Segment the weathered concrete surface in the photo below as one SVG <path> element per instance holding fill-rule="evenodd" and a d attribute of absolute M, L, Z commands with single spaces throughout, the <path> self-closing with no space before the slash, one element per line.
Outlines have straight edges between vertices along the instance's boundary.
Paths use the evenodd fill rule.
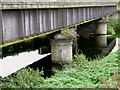
<path fill-rule="evenodd" d="M 52 62 L 55 63 L 67 63 L 72 62 L 73 55 L 72 52 L 72 45 L 73 41 L 72 40 L 68 40 L 67 38 L 62 36 L 58 34 L 58 36 L 57 34 L 55 39 L 51 39 L 51 50 Z"/>
<path fill-rule="evenodd" d="M 107 34 L 107 25 L 108 21 L 106 20 L 100 20 L 97 25 L 96 35 L 97 34 Z"/>

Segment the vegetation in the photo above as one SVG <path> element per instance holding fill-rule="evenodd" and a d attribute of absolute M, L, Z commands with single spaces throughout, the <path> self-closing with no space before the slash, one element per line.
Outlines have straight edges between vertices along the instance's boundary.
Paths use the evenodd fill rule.
<path fill-rule="evenodd" d="M 17 43 L 4 47 L 2 47 L 2 56 L 5 57 L 8 55 L 13 55 L 23 52 L 28 52 L 32 50 L 34 51 L 35 50 L 41 48 L 39 47 L 43 48 L 41 47 L 46 46 L 49 48 L 51 46 L 47 44 L 49 43 L 45 43 L 50 41 L 49 40 L 48 41 L 47 36 L 41 36 L 43 37 L 39 37 L 31 39 L 30 39 Z"/>
<path fill-rule="evenodd" d="M 65 68 L 61 71 L 57 70 L 54 70 L 55 74 L 49 78 L 44 79 L 43 74 L 44 76 L 43 70 L 40 71 L 39 69 L 34 70 L 33 68 L 28 67 L 21 70 L 1 80 L 3 81 L 1 85 L 0 83 L 0 88 L 1 86 L 4 88 L 120 88 L 119 82 L 120 78 L 118 76 L 120 73 L 118 72 L 118 68 L 120 64 L 120 50 L 117 51 L 117 52 L 109 54 L 108 56 L 101 59 L 97 59 L 90 61 L 89 62 L 83 54 L 76 54 L 74 57 L 74 58 L 73 62 L 67 65 L 64 65 Z M 108 28 L 113 27 L 114 30 L 116 31 L 120 30 L 119 26 L 117 21 L 110 21 L 108 25 Z M 61 32 L 65 35 L 68 32 L 63 31 L 65 32 Z M 109 31 L 113 34 L 114 34 L 113 30 Z M 117 24 L 113 24 L 113 22 L 115 23 Z"/>
<path fill-rule="evenodd" d="M 76 39 L 78 35 L 74 29 L 72 28 L 67 28 L 61 31 L 61 35 L 66 36 L 64 37 L 68 37 L 68 39 Z"/>
<path fill-rule="evenodd" d="M 120 29 L 120 22 L 119 24 L 118 19 L 111 19 L 108 23 L 108 27 L 107 28 L 108 34 L 112 34 L 113 35 L 117 34 Z"/>
<path fill-rule="evenodd" d="M 120 53 L 120 50 L 116 51 L 118 52 L 113 53 L 108 56 L 103 58 L 104 59 L 95 60 L 88 62 L 84 55 L 75 55 L 73 62 L 68 65 L 65 65 L 63 71 L 56 71 L 55 75 L 45 79 L 42 76 L 44 73 L 38 69 L 36 70 L 31 69 L 33 68 L 25 68 L 19 71 L 14 74 L 9 76 L 2 80 L 3 82 L 0 86 L 2 86 L 4 88 L 100 88 L 104 87 L 109 88 L 115 88 L 119 86 L 118 83 L 118 65 L 120 62 L 119 54 L 117 53 Z"/>

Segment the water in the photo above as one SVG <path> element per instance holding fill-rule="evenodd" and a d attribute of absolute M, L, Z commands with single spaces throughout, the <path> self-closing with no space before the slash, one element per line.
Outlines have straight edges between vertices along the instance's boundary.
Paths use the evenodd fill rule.
<path fill-rule="evenodd" d="M 32 49 L 28 50 L 29 52 L 23 52 L 25 49 L 25 51 L 29 48 L 26 47 L 26 50 L 24 47 L 21 53 L 17 52 L 17 55 L 15 51 L 7 54 L 7 53 L 4 52 L 4 56 L 3 59 L 0 59 L 0 76 L 4 77 L 8 76 L 21 69 L 28 66 L 36 70 L 38 67 L 39 69 L 44 71 L 44 75 L 43 76 L 44 78 L 49 77 L 52 75 L 54 75 L 53 69 L 56 68 L 54 69 L 62 70 L 63 68 L 63 66 L 59 64 L 53 64 L 51 59 L 50 48 L 50 43 L 47 43 L 47 45 L 41 46 L 38 45 L 39 49 L 34 47 L 36 47 L 36 45 L 32 45 L 35 46 L 30 48 Z M 78 53 L 82 53 L 90 60 L 96 58 L 102 58 L 102 57 L 114 52 L 120 48 L 120 38 L 114 38 L 110 36 L 106 35 L 102 36 L 88 35 L 83 35 L 85 36 L 80 35 L 80 37 L 78 39 Z M 6 51 L 5 49 L 4 51 Z"/>
<path fill-rule="evenodd" d="M 107 55 L 111 52 L 115 45 L 118 45 L 118 43 L 116 43 L 116 38 L 108 38 L 111 36 L 105 35 L 101 36 L 96 36 L 82 37 L 82 35 L 79 39 L 78 37 L 78 47 L 79 53 L 83 53 L 86 57 L 87 58 L 90 60 L 90 59 L 101 58 Z M 116 51 L 118 49 L 117 47 Z"/>

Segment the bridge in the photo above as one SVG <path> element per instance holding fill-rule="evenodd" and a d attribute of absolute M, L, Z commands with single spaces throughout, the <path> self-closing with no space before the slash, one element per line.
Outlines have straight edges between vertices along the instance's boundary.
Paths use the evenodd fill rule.
<path fill-rule="evenodd" d="M 113 14 L 117 12 L 117 2 L 110 1 L 108 2 L 102 0 L 99 2 L 91 2 L 87 0 L 87 3 L 85 0 L 81 2 L 80 0 L 55 0 L 50 0 L 49 2 L 46 0 L 44 0 L 44 2 L 41 0 L 31 0 L 27 1 L 23 0 L 1 0 L 0 3 L 0 45 L 1 43 L 0 50 L 0 58 L 2 53 L 1 48 L 2 47 L 5 45 L 9 45 L 14 44 L 15 41 L 25 40 L 25 38 L 35 37 L 39 37 L 41 35 L 50 32 L 54 32 L 63 29 L 67 27 L 75 26 L 81 24 L 82 24 L 99 19 L 107 18 L 108 16 Z M 19 70 L 24 67 L 29 66 L 27 65 L 31 64 L 41 58 L 39 57 L 41 56 L 36 56 L 36 58 L 30 58 L 30 56 L 29 56 L 25 59 L 29 61 L 22 61 L 17 58 L 12 59 L 11 58 L 12 62 L 8 61 L 9 63 L 8 63 L 4 60 L 0 62 L 1 65 L 0 66 L 3 67 L 3 66 L 6 67 L 9 65 L 7 64 L 11 65 L 11 68 L 7 67 L 4 73 L 3 74 L 2 69 L 0 70 L 1 74 L 0 76 L 5 77 Z M 20 64 L 21 62 L 24 62 L 24 66 L 23 63 L 20 65 L 18 65 L 16 63 L 16 67 L 13 68 L 12 66 L 14 66 L 15 60 Z M 105 29 L 106 27 L 106 23 L 107 23 L 104 19 L 103 22 L 105 24 Z M 101 20 L 99 23 L 100 25 L 102 22 Z M 9 74 L 8 72 L 9 69 Z"/>
<path fill-rule="evenodd" d="M 81 2 L 78 0 L 76 0 L 76 2 L 71 0 L 67 0 L 66 3 L 64 0 L 60 1 L 52 0 L 48 2 L 48 1 L 37 0 L 33 1 L 32 0 L 28 1 L 24 1 L 18 0 L 19 1 L 11 0 L 3 0 L 5 1 L 1 1 L 0 8 L 1 8 L 0 15 L 0 43 L 2 44 L 6 44 L 4 43 L 9 42 L 23 39 L 27 37 L 33 37 L 44 33 L 62 29 L 63 28 L 73 25 L 84 23 L 101 18 L 112 14 L 117 12 L 116 5 L 118 3 L 110 1 L 108 2 L 103 1 L 101 2 Z"/>

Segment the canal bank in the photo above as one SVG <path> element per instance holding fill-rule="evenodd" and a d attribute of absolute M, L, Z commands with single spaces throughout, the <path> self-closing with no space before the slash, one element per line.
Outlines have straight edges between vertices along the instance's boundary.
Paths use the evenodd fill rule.
<path fill-rule="evenodd" d="M 10 64 L 9 67 L 8 67 L 9 69 L 6 68 L 6 70 L 12 71 L 11 73 L 12 74 L 14 72 L 17 70 L 17 68 L 19 68 L 18 70 L 22 69 L 23 67 L 20 68 L 20 67 L 17 66 L 22 66 L 22 63 L 26 62 L 27 59 L 30 59 L 30 62 L 32 60 L 32 62 L 31 63 L 29 62 L 29 60 L 28 60 L 28 63 L 26 63 L 26 66 L 23 66 L 25 67 L 31 64 L 34 64 L 34 65 L 32 65 L 33 68 L 37 66 L 39 67 L 39 65 L 37 65 L 38 62 L 40 64 L 40 66 L 43 65 L 40 62 L 43 61 L 43 63 L 48 63 L 49 62 L 51 63 L 52 60 L 51 60 L 51 56 L 45 57 L 49 60 L 46 61 L 46 59 L 43 58 L 43 60 L 41 60 L 41 57 L 40 56 L 44 57 L 44 54 L 50 53 L 52 51 L 50 50 L 50 42 L 47 35 L 44 36 L 32 39 L 29 41 L 22 42 L 17 44 L 14 44 L 12 46 L 8 46 L 7 48 L 3 48 L 3 58 L 2 61 L 4 61 L 5 62 L 6 61 L 6 64 L 4 63 L 5 65 L 2 66 L 5 66 L 8 65 L 9 63 L 7 64 L 7 61 L 9 61 L 10 62 L 12 60 L 12 62 L 11 63 L 15 63 L 14 60 L 17 61 L 18 63 L 17 63 L 16 68 L 15 68 L 15 65 Z M 81 25 L 79 26 L 77 31 L 79 31 L 78 33 L 79 33 L 79 36 L 77 41 L 77 48 L 78 50 L 77 50 L 77 54 L 84 54 L 85 56 L 90 61 L 90 60 L 97 59 L 97 58 L 101 58 L 109 54 L 112 50 L 117 45 L 117 48 L 115 48 L 116 51 L 118 49 L 118 40 L 115 39 L 116 37 L 115 38 L 112 35 L 102 35 L 102 36 L 94 35 L 95 29 L 96 29 L 96 24 L 95 24 L 96 22 L 92 22 L 93 23 L 85 24 L 85 26 L 89 27 L 89 29 L 85 28 L 84 25 Z M 69 30 L 66 30 L 66 31 L 64 30 L 64 33 L 62 32 L 62 34 L 65 34 L 66 33 L 67 35 L 72 33 L 69 32 L 68 31 L 70 31 L 70 29 Z M 46 65 L 42 67 L 49 68 L 49 67 L 52 67 L 52 64 L 48 64 L 49 66 Z M 60 51 L 64 51 L 64 52 L 67 52 L 65 50 L 62 50 L 61 46 L 59 45 L 57 47 L 60 46 L 60 48 L 58 48 L 58 50 L 60 49 Z M 73 45 L 74 49 L 73 49 L 73 56 L 75 55 L 75 52 L 76 52 L 75 50 L 75 47 Z M 61 52 L 60 53 L 55 53 L 55 54 L 62 54 L 60 56 L 62 56 L 63 55 L 63 53 Z M 7 71 L 5 71 L 7 75 L 5 75 L 3 77 L 11 74 L 7 74 Z M 19 57 L 22 57 L 22 60 L 19 59 Z M 29 58 L 29 56 L 32 56 L 32 58 Z M 51 36 L 54 36 L 55 34 L 53 34 Z M 28 52 L 28 53 L 24 53 L 24 52 Z M 8 57 L 12 57 L 9 59 Z M 56 52 L 55 48 L 54 51 Z M 79 27 L 82 27 L 79 29 Z M 31 52 L 34 52 L 31 54 Z M 45 75 L 45 77 L 48 75 Z M 14 70 L 12 71 L 13 68 Z M 61 45 L 63 45 L 63 43 Z M 65 47 L 63 49 L 67 47 Z M 36 52 L 36 50 L 38 51 Z M 34 55 L 33 53 L 35 53 Z M 39 57 L 38 59 L 37 57 Z M 30 63 L 30 64 L 28 64 L 28 63 Z M 48 76 L 50 76 L 49 74 Z M 33 57 L 36 56 L 36 57 Z M 14 66 L 14 68 L 13 67 Z"/>
<path fill-rule="evenodd" d="M 44 79 L 42 76 L 43 74 L 43 72 L 38 69 L 36 70 L 31 69 L 33 68 L 25 68 L 17 72 L 13 75 L 11 75 L 2 80 L 4 82 L 0 85 L 4 88 L 102 88 L 107 88 L 105 80 L 109 83 L 109 88 L 114 88 L 116 87 L 115 83 L 119 81 L 115 81 L 115 79 L 118 80 L 117 76 L 114 75 L 118 75 L 117 70 L 118 72 L 118 64 L 120 59 L 118 58 L 120 57 L 118 53 L 120 53 L 120 50 L 116 51 L 118 52 L 112 53 L 106 57 L 103 58 L 99 60 L 96 60 L 88 62 L 84 55 L 76 55 L 73 61 L 74 62 L 70 64 L 65 66 L 65 67 L 66 68 L 61 71 L 57 70 L 54 75 L 49 78 Z M 102 82 L 104 83 L 101 83 Z M 110 83 L 111 82 L 113 83 Z"/>
<path fill-rule="evenodd" d="M 81 54 L 75 55 L 73 62 L 72 64 L 66 65 L 66 69 L 64 69 L 61 71 L 52 69 L 54 72 L 54 76 L 52 76 L 49 78 L 44 79 L 43 75 L 44 76 L 45 75 L 43 67 L 40 71 L 40 69 L 37 69 L 37 70 L 31 67 L 31 68 L 28 67 L 21 70 L 17 72 L 16 73 L 9 76 L 4 79 L 3 80 L 3 87 L 7 87 L 11 88 L 15 87 L 15 88 L 19 87 L 28 88 L 33 88 L 37 87 L 42 88 L 56 88 L 54 87 L 63 88 L 75 88 L 79 87 L 84 88 L 89 87 L 87 88 L 97 87 L 97 88 L 101 87 L 102 83 L 100 82 L 104 81 L 105 77 L 107 78 L 108 82 L 110 81 L 109 75 L 109 73 L 112 78 L 118 69 L 119 58 L 119 54 L 120 50 L 118 50 L 118 51 L 109 55 L 108 56 L 98 60 L 99 59 L 93 59 L 93 61 L 89 61 L 88 63 L 88 59 L 85 58 L 87 57 Z M 89 44 L 85 46 L 91 46 L 93 45 L 89 43 Z M 109 44 L 112 39 L 108 40 Z M 112 83 L 111 87 L 114 86 Z M 106 38 L 103 39 L 106 41 Z M 93 42 L 95 38 L 94 37 Z M 47 63 L 46 67 L 48 65 Z M 100 42 L 99 44 L 101 45 Z M 104 45 L 106 45 L 105 43 Z M 49 68 L 51 68 L 50 66 Z M 113 82 L 115 82 L 114 80 Z M 11 82 L 12 81 L 14 82 Z"/>

